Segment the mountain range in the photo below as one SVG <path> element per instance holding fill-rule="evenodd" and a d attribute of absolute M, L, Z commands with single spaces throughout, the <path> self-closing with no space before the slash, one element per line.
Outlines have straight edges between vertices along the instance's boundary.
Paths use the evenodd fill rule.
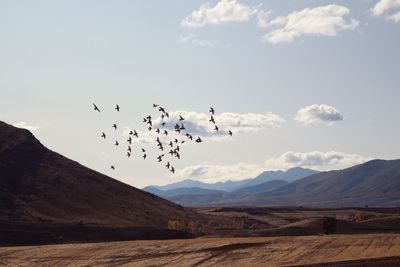
<path fill-rule="evenodd" d="M 233 191 L 199 190 L 199 188 L 182 188 L 163 191 L 157 188 L 153 193 L 177 203 L 187 206 L 249 206 L 256 205 L 279 206 L 296 206 L 300 205 L 312 207 L 346 207 L 353 206 L 362 207 L 366 206 L 377 207 L 387 207 L 400 206 L 400 160 L 374 160 L 342 170 L 322 172 L 313 174 L 300 179 L 293 178 L 294 182 L 288 182 L 284 180 L 274 180 L 251 186 L 243 187 Z M 304 169 L 295 168 L 295 170 L 304 172 Z M 249 181 L 254 183 L 255 179 Z M 288 170 L 292 173 L 294 170 Z"/>

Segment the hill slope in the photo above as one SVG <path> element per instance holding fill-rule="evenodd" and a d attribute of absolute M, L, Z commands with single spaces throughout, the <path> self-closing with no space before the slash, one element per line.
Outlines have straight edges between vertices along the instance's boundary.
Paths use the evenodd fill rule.
<path fill-rule="evenodd" d="M 61 227 L 73 227 L 62 235 L 76 235 L 79 241 L 79 233 L 73 233 L 76 225 L 81 230 L 82 226 L 118 228 L 128 228 L 132 236 L 138 235 L 132 232 L 134 228 L 147 229 L 151 232 L 174 230 L 204 231 L 204 227 L 195 225 L 206 225 L 204 216 L 146 192 L 140 190 L 85 167 L 54 152 L 47 149 L 27 130 L 16 128 L 0 121 L 0 240 L 19 243 L 18 239 L 13 241 L 11 237 L 26 239 L 19 231 L 30 231 L 33 240 L 38 232 L 31 227 L 38 227 L 44 232 L 52 232 L 54 227 L 61 231 Z M 121 234 L 123 239 L 129 238 L 125 235 Z M 153 238 L 164 238 L 160 235 Z M 14 230 L 14 234 L 9 233 Z"/>

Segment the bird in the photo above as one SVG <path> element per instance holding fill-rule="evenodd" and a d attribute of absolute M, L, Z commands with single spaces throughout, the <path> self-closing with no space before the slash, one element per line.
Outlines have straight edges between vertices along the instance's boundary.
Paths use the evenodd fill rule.
<path fill-rule="evenodd" d="M 147 123 L 147 118 L 143 118 L 143 122 L 146 123 Z"/>
<path fill-rule="evenodd" d="M 162 121 L 165 117 L 165 115 L 163 113 L 161 116 Z"/>
<path fill-rule="evenodd" d="M 174 166 L 173 168 L 172 166 L 170 171 L 173 173 L 175 173 L 175 171 Z"/>
<path fill-rule="evenodd" d="M 180 114 L 179 117 L 179 121 L 181 121 L 185 120 L 184 117 L 183 118 Z"/>
<path fill-rule="evenodd" d="M 153 103 L 153 108 L 155 108 L 159 106 L 160 105 L 154 104 Z"/>
<path fill-rule="evenodd" d="M 209 121 L 213 123 L 214 124 L 215 124 L 215 120 L 213 116 L 212 115 Z"/>
<path fill-rule="evenodd" d="M 214 129 L 215 131 L 219 131 L 219 127 L 217 126 L 215 126 Z"/>
<path fill-rule="evenodd" d="M 170 163 L 168 161 L 165 167 L 168 169 L 170 168 Z"/>
<path fill-rule="evenodd" d="M 131 130 L 130 129 L 129 135 L 133 135 L 133 131 Z"/>
<path fill-rule="evenodd" d="M 105 139 L 106 139 L 106 135 L 103 131 L 101 137 Z"/>
<path fill-rule="evenodd" d="M 115 170 L 115 168 L 112 164 L 111 166 L 111 169 L 114 170 Z"/>
<path fill-rule="evenodd" d="M 166 125 L 166 122 L 162 122 L 161 125 L 164 126 Z"/>
<path fill-rule="evenodd" d="M 228 133 L 230 136 L 233 136 L 233 134 L 231 130 L 229 130 Z"/>
<path fill-rule="evenodd" d="M 195 140 L 197 143 L 201 143 L 202 141 L 203 140 L 199 137 Z"/>
<path fill-rule="evenodd" d="M 163 107 L 159 107 L 159 111 L 165 114 L 165 109 Z"/>
<path fill-rule="evenodd" d="M 174 142 L 170 141 L 169 146 L 172 147 L 173 147 L 173 143 Z"/>
<path fill-rule="evenodd" d="M 178 144 L 175 150 L 177 151 L 180 151 L 180 148 Z"/>
<path fill-rule="evenodd" d="M 210 112 L 213 116 L 215 113 L 215 111 L 213 107 L 210 107 Z"/>
<path fill-rule="evenodd" d="M 165 112 L 165 115 L 168 119 L 169 117 L 169 113 L 167 112 Z"/>
<path fill-rule="evenodd" d="M 145 158 L 146 160 L 147 155 L 145 154 L 142 156 L 144 160 Z"/>
<path fill-rule="evenodd" d="M 181 140 L 181 144 L 184 144 L 185 143 L 184 139 L 182 142 Z"/>
<path fill-rule="evenodd" d="M 133 135 L 137 138 L 138 138 L 138 134 L 135 129 Z"/>
<path fill-rule="evenodd" d="M 147 151 L 143 148 L 141 149 L 143 153 Z"/>
<path fill-rule="evenodd" d="M 94 110 L 100 112 L 101 112 L 99 108 L 93 103 Z"/>
<path fill-rule="evenodd" d="M 174 151 L 171 149 L 169 152 L 169 153 L 171 156 L 174 155 Z"/>
<path fill-rule="evenodd" d="M 159 144 L 159 149 L 162 151 L 164 151 L 164 149 L 162 144 Z"/>
<path fill-rule="evenodd" d="M 131 147 L 132 146 L 128 146 L 128 147 L 127 151 L 130 152 L 132 152 Z"/>
<path fill-rule="evenodd" d="M 112 127 L 116 130 L 117 130 L 117 125 L 115 124 L 114 123 Z"/>
<path fill-rule="evenodd" d="M 165 130 L 163 132 L 164 135 L 168 136 L 168 132 L 169 131 Z"/>
<path fill-rule="evenodd" d="M 158 128 L 157 127 L 156 131 L 159 135 L 160 132 L 160 129 Z"/>
<path fill-rule="evenodd" d="M 151 131 L 152 129 L 152 127 L 150 125 L 148 128 L 148 131 Z"/>
<path fill-rule="evenodd" d="M 164 154 L 157 157 L 159 163 L 160 162 L 161 162 L 164 155 Z"/>
<path fill-rule="evenodd" d="M 175 138 L 174 141 L 176 143 L 180 142 L 179 141 L 179 140 Z"/>
<path fill-rule="evenodd" d="M 180 154 L 177 152 L 175 152 L 176 157 L 179 159 L 180 159 Z"/>
<path fill-rule="evenodd" d="M 185 130 L 186 128 L 185 129 L 183 122 L 180 127 L 180 130 Z"/>
<path fill-rule="evenodd" d="M 128 158 L 132 155 L 131 154 L 130 152 L 127 152 L 127 156 Z"/>
<path fill-rule="evenodd" d="M 115 146 L 118 146 L 119 144 L 119 142 L 117 140 L 115 143 Z"/>
<path fill-rule="evenodd" d="M 120 108 L 118 104 L 117 104 L 115 108 L 115 111 L 116 109 L 118 113 L 120 110 Z"/>
<path fill-rule="evenodd" d="M 132 138 L 130 136 L 127 140 L 127 141 L 131 146 L 132 142 Z"/>

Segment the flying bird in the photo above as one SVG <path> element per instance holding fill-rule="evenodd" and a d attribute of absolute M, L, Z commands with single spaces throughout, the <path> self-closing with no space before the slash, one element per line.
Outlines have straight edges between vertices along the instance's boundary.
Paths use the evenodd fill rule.
<path fill-rule="evenodd" d="M 133 135 L 137 138 L 138 138 L 138 134 L 136 130 L 135 129 Z"/>
<path fill-rule="evenodd" d="M 130 152 L 132 152 L 131 147 L 132 146 L 128 146 L 128 147 L 127 151 Z"/>
<path fill-rule="evenodd" d="M 143 148 L 141 149 L 143 153 L 147 151 Z"/>
<path fill-rule="evenodd" d="M 119 144 L 119 142 L 117 140 L 115 143 L 115 146 L 118 146 Z"/>
<path fill-rule="evenodd" d="M 112 164 L 111 166 L 111 169 L 114 170 L 115 170 L 115 168 Z"/>
<path fill-rule="evenodd" d="M 202 141 L 203 140 L 199 137 L 195 140 L 197 143 L 201 143 Z"/>
<path fill-rule="evenodd" d="M 175 171 L 174 166 L 173 168 L 172 166 L 170 171 L 173 173 L 175 173 Z"/>
<path fill-rule="evenodd" d="M 165 167 L 168 169 L 170 168 L 170 163 L 168 161 Z"/>
<path fill-rule="evenodd" d="M 215 124 L 215 120 L 213 116 L 212 115 L 209 121 L 213 123 L 214 124 Z"/>
<path fill-rule="evenodd" d="M 132 138 L 130 136 L 127 140 L 127 141 L 131 146 L 132 142 Z"/>
<path fill-rule="evenodd" d="M 133 135 L 133 131 L 131 130 L 130 129 L 129 135 Z"/>
<path fill-rule="evenodd" d="M 164 135 L 168 136 L 168 132 L 169 131 L 165 130 L 163 131 Z"/>
<path fill-rule="evenodd" d="M 101 112 L 99 108 L 93 103 L 94 110 L 100 112 Z"/>
<path fill-rule="evenodd" d="M 144 160 L 145 158 L 146 160 L 147 155 L 145 154 L 142 156 Z"/>
<path fill-rule="evenodd" d="M 215 126 L 214 129 L 215 131 L 219 131 L 219 127 L 217 126 Z"/>
<path fill-rule="evenodd" d="M 176 143 L 180 142 L 179 141 L 179 140 L 175 138 L 174 141 Z"/>
<path fill-rule="evenodd" d="M 213 107 L 210 107 L 210 111 L 209 111 L 213 116 L 215 113 L 215 111 Z"/>
<path fill-rule="evenodd" d="M 106 139 L 106 135 L 103 131 L 101 137 L 105 139 Z"/>
<path fill-rule="evenodd" d="M 156 131 L 159 135 L 160 132 L 160 129 L 158 128 L 157 127 Z"/>
<path fill-rule="evenodd" d="M 183 118 L 180 114 L 179 117 L 179 121 L 181 121 L 185 120 L 184 117 Z"/>
<path fill-rule="evenodd" d="M 127 156 L 128 158 L 132 155 L 131 154 L 130 152 L 127 152 Z"/>
<path fill-rule="evenodd" d="M 117 104 L 115 108 L 115 111 L 116 109 L 118 113 L 120 110 L 120 108 L 118 104 Z"/>
<path fill-rule="evenodd" d="M 159 106 L 160 105 L 154 104 L 153 103 L 153 108 L 155 108 Z"/>
<path fill-rule="evenodd" d="M 229 130 L 228 133 L 230 136 L 233 136 L 233 134 L 231 130 Z"/>
<path fill-rule="evenodd" d="M 117 125 L 115 124 L 114 123 L 112 127 L 116 130 L 117 130 Z"/>

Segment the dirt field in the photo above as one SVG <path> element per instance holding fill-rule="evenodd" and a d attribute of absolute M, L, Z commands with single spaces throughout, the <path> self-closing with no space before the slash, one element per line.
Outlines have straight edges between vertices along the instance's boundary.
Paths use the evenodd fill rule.
<path fill-rule="evenodd" d="M 227 238 L 201 238 L 189 240 L 143 241 L 116 242 L 84 244 L 74 244 L 41 246 L 19 247 L 6 247 L 0 248 L 0 265 L 12 266 L 159 266 L 284 266 L 329 263 L 325 266 L 400 266 L 400 234 L 369 234 L 367 235 L 340 235 L 318 236 L 288 237 Z"/>

